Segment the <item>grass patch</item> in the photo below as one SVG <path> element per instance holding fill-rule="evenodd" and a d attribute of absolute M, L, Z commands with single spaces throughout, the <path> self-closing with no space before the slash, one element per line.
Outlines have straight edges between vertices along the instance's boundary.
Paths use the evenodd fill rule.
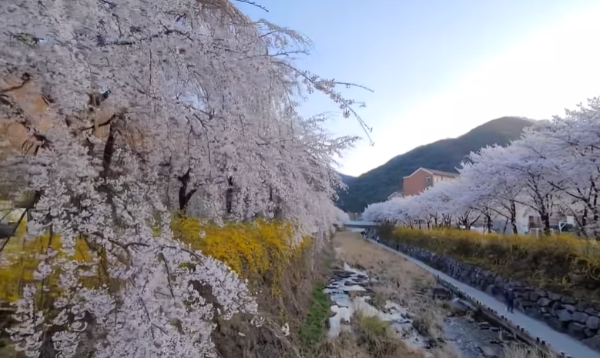
<path fill-rule="evenodd" d="M 518 235 L 510 235 L 482 234 L 474 231 L 451 229 L 420 230 L 415 229 L 386 227 L 381 230 L 381 238 L 390 245 L 402 244 L 425 249 L 432 252 L 450 257 L 462 262 L 477 266 L 510 279 L 526 282 L 533 286 L 571 295 L 589 302 L 599 303 L 600 289 L 600 245 L 594 241 L 580 239 L 569 235 L 557 235 L 537 238 L 532 236 Z"/>
<path fill-rule="evenodd" d="M 372 357 L 382 358 L 391 357 L 403 357 L 410 351 L 403 341 L 397 337 L 395 332 L 390 323 L 382 320 L 377 317 L 358 314 L 353 317 L 355 335 L 357 335 L 357 342 L 359 347 L 363 347 Z"/>
<path fill-rule="evenodd" d="M 376 291 L 371 295 L 371 299 L 369 302 L 372 306 L 379 310 L 383 312 L 385 312 L 386 308 L 387 299 L 385 295 L 378 291 Z"/>
<path fill-rule="evenodd" d="M 330 314 L 330 303 L 329 298 L 323 291 L 325 287 L 324 283 L 320 282 L 312 289 L 312 301 L 306 318 L 304 323 L 300 328 L 300 337 L 305 346 L 309 347 L 318 343 L 324 338 L 326 329 L 326 323 Z"/>

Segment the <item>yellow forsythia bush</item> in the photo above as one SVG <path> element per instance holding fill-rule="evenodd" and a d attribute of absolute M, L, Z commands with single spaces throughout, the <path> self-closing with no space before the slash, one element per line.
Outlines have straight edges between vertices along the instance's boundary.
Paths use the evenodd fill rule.
<path fill-rule="evenodd" d="M 258 285 L 267 284 L 272 290 L 272 294 L 279 294 L 279 287 L 284 271 L 288 267 L 294 256 L 303 250 L 304 246 L 309 245 L 310 240 L 305 238 L 300 245 L 294 246 L 292 241 L 293 227 L 287 222 L 258 220 L 253 222 L 229 223 L 221 227 L 211 222 L 203 222 L 196 218 L 184 218 L 174 218 L 171 226 L 175 237 L 208 255 L 226 263 L 241 276 Z"/>
<path fill-rule="evenodd" d="M 525 281 L 536 285 L 559 290 L 566 290 L 587 296 L 600 292 L 600 245 L 595 241 L 581 239 L 571 235 L 556 235 L 536 237 L 524 235 L 511 235 L 483 234 L 472 230 L 443 229 L 423 230 L 400 227 L 394 229 L 389 241 L 425 249 L 440 254 L 501 274 L 506 277 Z"/>
<path fill-rule="evenodd" d="M 61 247 L 59 235 L 53 235 L 50 241 L 50 235 L 46 234 L 32 239 L 25 239 L 26 225 L 25 219 L 23 220 L 16 231 L 15 237 L 11 238 L 2 252 L 0 259 L 0 301 L 5 301 L 12 302 L 19 298 L 21 290 L 26 284 L 33 282 L 33 275 L 38 266 L 40 261 L 37 255 L 45 253 L 49 247 L 56 251 Z M 93 255 L 87 244 L 84 240 L 77 240 L 76 245 L 76 252 L 73 259 L 86 262 L 91 262 Z M 58 277 L 58 273 L 53 273 L 49 277 L 46 283 L 51 292 L 55 288 Z M 86 277 L 83 284 L 93 284 L 98 281 L 98 277 Z"/>
<path fill-rule="evenodd" d="M 269 222 L 261 220 L 243 223 L 228 223 L 221 227 L 211 222 L 204 222 L 195 218 L 174 218 L 171 225 L 176 238 L 227 264 L 240 275 L 256 285 L 268 285 L 274 294 L 279 294 L 279 287 L 284 271 L 311 242 L 308 238 L 304 238 L 300 245 L 292 245 L 293 226 L 286 222 Z M 60 248 L 60 236 L 54 234 L 51 241 L 48 234 L 32 239 L 25 239 L 26 222 L 22 222 L 15 235 L 4 249 L 0 257 L 0 301 L 11 301 L 17 300 L 24 285 L 33 281 L 33 274 L 40 262 L 36 255 L 45 252 L 48 246 L 56 250 Z M 95 254 L 89 248 L 84 240 L 78 240 L 76 244 L 76 254 L 74 259 L 89 262 Z M 85 277 L 83 284 L 95 284 L 102 283 L 102 278 L 99 274 L 97 277 Z M 59 275 L 55 273 L 49 277 L 47 285 L 52 290 Z"/>

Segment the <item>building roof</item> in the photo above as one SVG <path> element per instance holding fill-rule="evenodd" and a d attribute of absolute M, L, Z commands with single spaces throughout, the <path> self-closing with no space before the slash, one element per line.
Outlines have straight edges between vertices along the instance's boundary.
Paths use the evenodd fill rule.
<path fill-rule="evenodd" d="M 405 176 L 404 178 L 408 178 L 410 177 L 420 170 L 430 173 L 428 174 L 437 175 L 448 177 L 452 177 L 454 178 L 459 176 L 459 174 L 458 173 L 454 173 L 431 169 L 420 167 L 411 174 L 409 176 Z"/>

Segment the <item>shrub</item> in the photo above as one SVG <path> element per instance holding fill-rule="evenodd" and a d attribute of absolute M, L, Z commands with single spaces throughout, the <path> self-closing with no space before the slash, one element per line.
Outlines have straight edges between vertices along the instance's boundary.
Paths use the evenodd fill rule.
<path fill-rule="evenodd" d="M 38 267 L 40 260 L 39 254 L 45 253 L 49 247 L 56 252 L 61 248 L 60 235 L 51 235 L 47 234 L 31 239 L 25 237 L 27 223 L 23 220 L 17 229 L 15 237 L 11 238 L 0 255 L 0 301 L 13 302 L 20 298 L 20 294 L 23 287 L 28 284 L 35 282 L 34 277 L 34 272 Z M 75 256 L 71 259 L 83 262 L 91 262 L 94 256 L 84 239 L 78 239 L 76 243 L 76 249 Z M 49 290 L 51 295 L 57 292 L 56 284 L 58 279 L 58 272 L 53 272 L 48 278 L 45 284 Z M 89 285 L 98 284 L 103 276 L 99 274 L 95 276 L 86 277 L 82 280 L 84 284 Z"/>
<path fill-rule="evenodd" d="M 253 222 L 239 223 L 228 223 L 222 227 L 210 222 L 203 222 L 196 218 L 183 218 L 174 219 L 171 226 L 175 237 L 188 244 L 194 249 L 198 249 L 218 260 L 225 262 L 231 269 L 257 286 L 264 284 L 271 288 L 273 294 L 277 296 L 284 270 L 294 258 L 305 248 L 311 244 L 311 240 L 305 237 L 299 245 L 292 245 L 293 226 L 284 222 L 270 222 L 261 220 Z M 48 234 L 31 239 L 25 239 L 26 223 L 22 222 L 15 237 L 10 240 L 0 256 L 0 301 L 13 302 L 19 298 L 22 288 L 28 283 L 34 282 L 33 275 L 40 262 L 39 253 L 43 253 L 49 247 L 55 250 L 60 249 L 60 235 L 53 235 L 51 241 Z M 77 239 L 75 260 L 89 262 L 96 257 L 84 239 Z M 95 276 L 85 277 L 84 284 L 95 285 L 102 283 L 104 275 L 100 272 Z M 54 272 L 48 279 L 48 287 L 52 292 L 59 274 Z"/>
<path fill-rule="evenodd" d="M 532 236 L 516 235 L 508 236 L 493 234 L 482 234 L 474 231 L 453 229 L 420 230 L 401 227 L 395 230 L 391 238 L 392 242 L 421 248 L 457 259 L 462 262 L 474 265 L 509 278 L 527 282 L 535 286 L 564 292 L 590 300 L 595 296 L 595 292 L 600 290 L 600 248 L 595 241 L 584 240 L 568 235 L 556 235 L 537 238 Z"/>
<path fill-rule="evenodd" d="M 305 239 L 298 245 L 293 245 L 293 227 L 288 223 L 276 221 L 259 220 L 251 222 L 226 223 L 223 227 L 211 222 L 203 222 L 196 218 L 179 218 L 173 220 L 171 226 L 175 237 L 210 256 L 225 263 L 241 276 L 256 284 L 265 284 L 272 288 L 272 294 L 279 295 L 279 285 L 283 276 L 283 272 L 297 252 L 301 251 L 303 247 L 310 244 L 310 240 Z"/>

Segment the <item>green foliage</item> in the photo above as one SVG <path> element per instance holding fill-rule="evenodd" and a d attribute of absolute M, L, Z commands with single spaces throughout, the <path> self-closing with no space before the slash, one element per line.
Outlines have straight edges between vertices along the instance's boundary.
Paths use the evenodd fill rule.
<path fill-rule="evenodd" d="M 337 205 L 344 211 L 357 212 L 362 212 L 368 204 L 385 201 L 389 195 L 395 191 L 402 189 L 403 177 L 409 175 L 420 167 L 452 172 L 469 153 L 486 146 L 495 144 L 504 145 L 519 138 L 524 128 L 532 124 L 530 120 L 512 117 L 502 117 L 488 122 L 455 139 L 446 139 L 416 148 L 404 154 L 396 156 L 385 164 L 355 178 L 346 176 L 341 177 L 348 186 L 348 191 L 339 193 L 340 198 Z"/>
<path fill-rule="evenodd" d="M 300 327 L 300 337 L 303 343 L 308 347 L 318 343 L 322 340 L 325 334 L 326 326 L 326 322 L 329 318 L 330 306 L 329 298 L 323 291 L 325 287 L 324 283 L 320 283 L 312 290 L 312 303 L 309 309 L 304 325 Z"/>

